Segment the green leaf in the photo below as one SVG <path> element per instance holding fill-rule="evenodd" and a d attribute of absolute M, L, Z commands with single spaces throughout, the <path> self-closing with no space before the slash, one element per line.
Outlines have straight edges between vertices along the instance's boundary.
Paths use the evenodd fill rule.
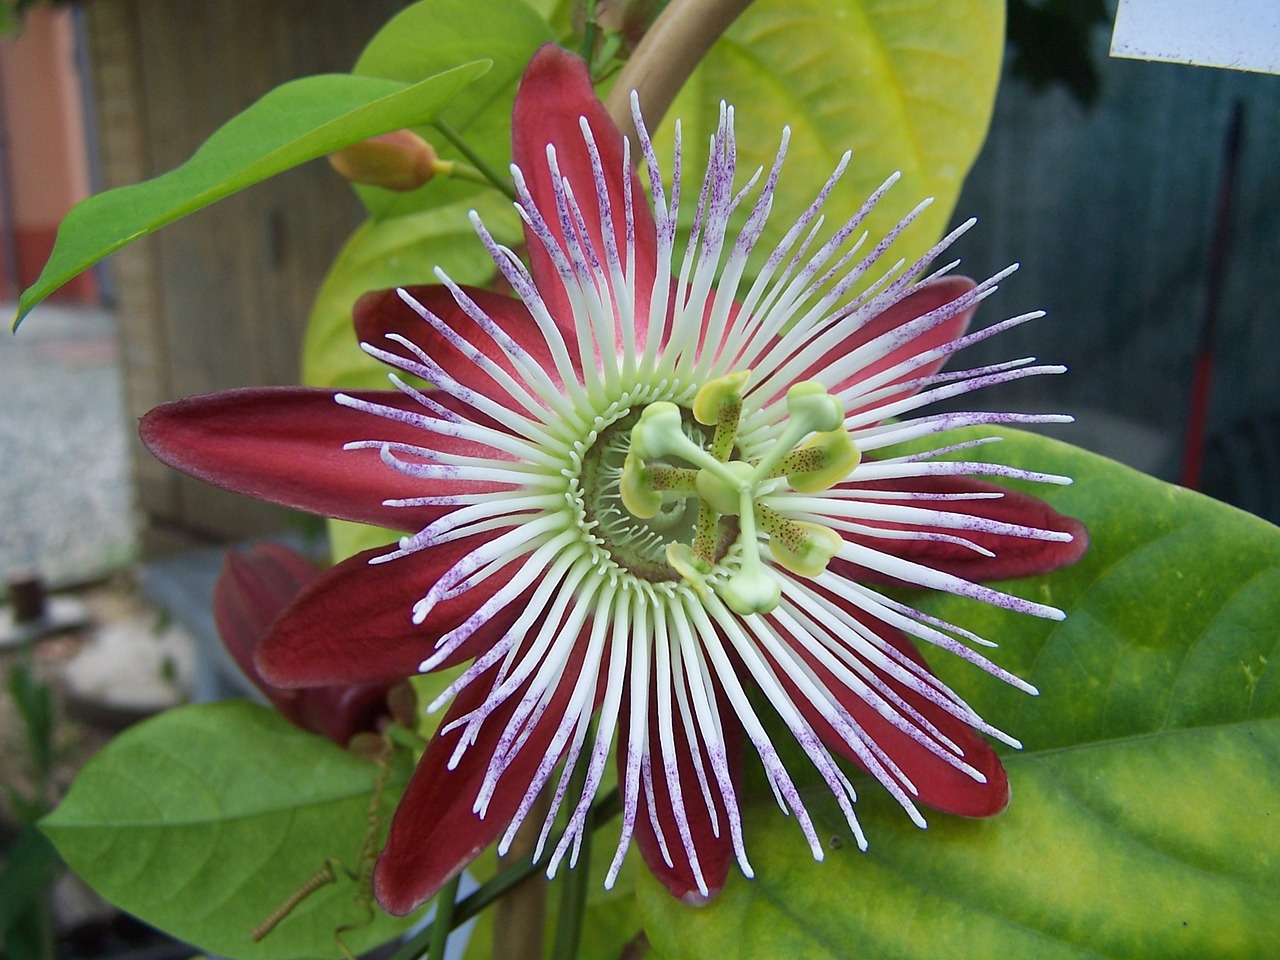
<path fill-rule="evenodd" d="M 331 561 L 335 564 L 366 550 L 383 547 L 390 551 L 392 545 L 403 534 L 386 528 L 327 518 L 325 522 L 329 544 L 329 553 Z"/>
<path fill-rule="evenodd" d="M 770 169 L 784 124 L 791 127 L 791 142 L 769 224 L 757 249 L 767 254 L 810 203 L 846 149 L 853 151 L 850 166 L 825 207 L 828 225 L 841 225 L 892 172 L 902 171 L 902 178 L 864 223 L 873 242 L 888 234 L 899 219 L 927 196 L 935 202 L 886 254 L 884 264 L 902 256 L 910 263 L 932 245 L 946 228 L 963 179 L 983 142 L 990 119 L 1003 52 L 1004 0 L 978 0 L 968 3 L 933 0 L 905 4 L 898 0 L 755 0 L 713 47 L 672 106 L 668 117 L 682 119 L 686 170 L 701 175 L 722 99 L 735 106 L 739 171 Z M 682 219 L 691 224 L 698 181 L 688 176 Z M 670 156 L 672 122 L 661 129 L 659 156 Z M 737 213 L 739 226 L 749 211 L 749 204 Z"/>
<path fill-rule="evenodd" d="M 8 678 L 8 690 L 23 726 L 31 764 L 39 783 L 43 785 L 47 780 L 53 758 L 53 732 L 55 718 L 51 687 L 39 681 L 30 665 L 24 661 L 11 669 Z M 45 798 L 38 798 L 37 805 Z"/>
<path fill-rule="evenodd" d="M 410 85 L 386 79 L 339 74 L 306 77 L 277 87 L 218 129 L 185 164 L 153 180 L 101 193 L 76 205 L 63 221 L 50 259 L 36 283 L 22 294 L 14 328 L 36 304 L 77 274 L 123 246 L 228 195 L 302 163 L 377 134 L 432 120 L 448 102 L 484 74 L 488 65 L 480 61 L 458 65 Z"/>
<path fill-rule="evenodd" d="M 41 824 L 69 865 L 106 898 L 152 924 L 211 953 L 232 958 L 338 957 L 334 931 L 340 925 L 370 923 L 342 935 L 355 954 L 401 933 L 410 923 L 362 907 L 356 885 L 343 873 L 306 899 L 261 943 L 251 943 L 250 933 L 332 857 L 352 869 L 366 830 L 366 813 L 377 768 L 322 738 L 297 729 L 268 709 L 239 701 L 187 707 L 167 712 L 115 738 L 83 769 L 63 803 Z M 389 810 L 404 777 L 388 787 L 384 802 Z"/>
<path fill-rule="evenodd" d="M 57 852 L 34 824 L 24 827 L 4 852 L 4 860 L 0 868 L 0 942 L 4 940 L 4 935 L 27 914 L 40 909 L 40 901 L 57 875 L 61 860 Z"/>
<path fill-rule="evenodd" d="M 504 176 L 510 160 L 510 117 L 516 86 L 525 67 L 539 46 L 554 39 L 545 19 L 522 0 L 420 0 L 393 17 L 368 44 L 353 69 L 353 73 L 412 82 L 457 63 L 483 58 L 492 62 L 492 70 L 463 90 L 439 116 L 465 137 L 467 144 Z M 413 192 L 397 193 L 371 187 L 357 187 L 357 191 L 373 219 L 397 216 L 481 195 L 486 187 L 460 181 L 436 180 Z M 425 128 L 418 130 L 445 157 L 459 157 L 438 132 Z"/>
<path fill-rule="evenodd" d="M 699 912 L 681 907 L 650 879 L 641 884 L 640 899 L 648 933 L 662 957 L 713 956 L 730 949 L 738 957 L 1065 958 L 1105 957 L 1253 958 L 1272 954 L 1280 926 L 1280 680 L 1274 657 L 1280 622 L 1280 530 L 1239 511 L 1050 440 L 1012 433 L 993 449 L 993 459 L 1073 475 L 1074 487 L 1036 489 L 1059 510 L 1083 518 L 1091 532 L 1091 551 L 1072 569 L 1007 585 L 1011 592 L 1064 607 L 1066 622 L 1045 622 L 946 596 L 913 597 L 920 608 L 1000 641 L 996 659 L 1043 691 L 1031 698 L 946 655 L 930 658 L 940 674 L 989 720 L 1023 740 L 1026 750 L 1006 756 L 1014 796 L 1008 812 L 988 821 L 969 821 L 933 813 L 928 831 L 915 830 L 882 790 L 867 782 L 858 808 L 871 848 L 859 854 L 831 801 L 815 795 L 812 810 L 833 841 L 825 863 L 813 863 L 795 825 L 769 809 L 752 810 L 747 841 L 757 879 L 733 878 L 719 901 Z"/>

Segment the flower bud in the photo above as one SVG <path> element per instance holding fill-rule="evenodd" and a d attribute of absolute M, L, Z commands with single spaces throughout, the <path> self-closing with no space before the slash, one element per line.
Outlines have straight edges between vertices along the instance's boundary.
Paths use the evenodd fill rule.
<path fill-rule="evenodd" d="M 411 730 L 416 729 L 419 718 L 419 706 L 417 694 L 412 685 L 407 680 L 396 684 L 387 691 L 386 702 L 392 718 L 398 723 Z"/>
<path fill-rule="evenodd" d="M 430 144 L 411 130 L 402 129 L 367 139 L 329 154 L 329 163 L 340 175 L 352 182 L 402 192 L 414 190 L 430 181 L 436 173 L 439 160 L 437 153 Z"/>

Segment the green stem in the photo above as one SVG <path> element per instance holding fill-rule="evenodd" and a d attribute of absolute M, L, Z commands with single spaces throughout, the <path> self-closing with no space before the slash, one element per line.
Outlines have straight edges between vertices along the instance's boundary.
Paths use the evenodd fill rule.
<path fill-rule="evenodd" d="M 591 69 L 598 31 L 597 16 L 597 0 L 586 0 L 585 9 L 584 31 L 581 57 Z"/>
<path fill-rule="evenodd" d="M 426 742 L 414 731 L 397 723 L 392 723 L 386 729 L 386 735 L 394 744 L 414 752 L 421 752 Z"/>
<path fill-rule="evenodd" d="M 461 134 L 446 121 L 437 119 L 433 125 L 475 168 L 489 183 L 513 201 L 517 199 L 511 183 L 500 175 L 462 138 Z"/>
<path fill-rule="evenodd" d="M 582 829 L 582 836 L 577 867 L 570 869 L 566 866 L 560 880 L 560 898 L 555 939 L 551 955 L 552 960 L 576 960 L 585 916 L 590 870 L 590 858 L 591 836 L 594 829 L 593 812 L 589 808 Z M 584 783 L 587 765 L 583 763 L 576 772 L 568 796 L 580 794 Z"/>
<path fill-rule="evenodd" d="M 475 167 L 460 161 L 441 161 L 439 169 L 440 173 L 452 179 L 462 180 L 488 186 L 492 186 L 491 179 Z"/>
<path fill-rule="evenodd" d="M 530 856 L 521 859 L 455 905 L 448 927 L 453 929 L 468 921 L 527 878 L 542 869 L 546 858 L 555 845 L 554 841 L 548 844 L 543 859 L 535 860 Z M 389 960 L 419 960 L 431 941 L 436 924 L 435 923 L 407 939 Z M 621 811 L 621 796 L 616 788 L 593 806 L 591 830 L 599 829 Z"/>
<path fill-rule="evenodd" d="M 436 898 L 435 914 L 431 929 L 431 935 L 428 954 L 429 960 L 443 960 L 449 935 L 454 926 L 453 917 L 461 873 L 448 881 Z"/>

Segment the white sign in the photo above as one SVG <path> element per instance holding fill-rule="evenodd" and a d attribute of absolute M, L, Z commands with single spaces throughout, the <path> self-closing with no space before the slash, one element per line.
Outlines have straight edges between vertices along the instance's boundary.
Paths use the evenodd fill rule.
<path fill-rule="evenodd" d="M 1111 56 L 1137 59 L 1165 61 L 1280 74 L 1280 0 L 1120 0 L 1111 45 Z"/>

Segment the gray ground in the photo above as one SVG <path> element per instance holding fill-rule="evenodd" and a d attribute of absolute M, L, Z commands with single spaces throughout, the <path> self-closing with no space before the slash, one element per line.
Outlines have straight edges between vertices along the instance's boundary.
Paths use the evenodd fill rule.
<path fill-rule="evenodd" d="M 130 425 L 124 410 L 113 315 L 103 310 L 44 305 L 35 309 L 15 336 L 7 331 L 13 315 L 12 305 L 0 305 L 5 324 L 0 329 L 0 583 L 32 568 L 54 586 L 96 577 L 125 565 L 135 557 L 136 543 L 133 500 L 127 454 Z"/>

